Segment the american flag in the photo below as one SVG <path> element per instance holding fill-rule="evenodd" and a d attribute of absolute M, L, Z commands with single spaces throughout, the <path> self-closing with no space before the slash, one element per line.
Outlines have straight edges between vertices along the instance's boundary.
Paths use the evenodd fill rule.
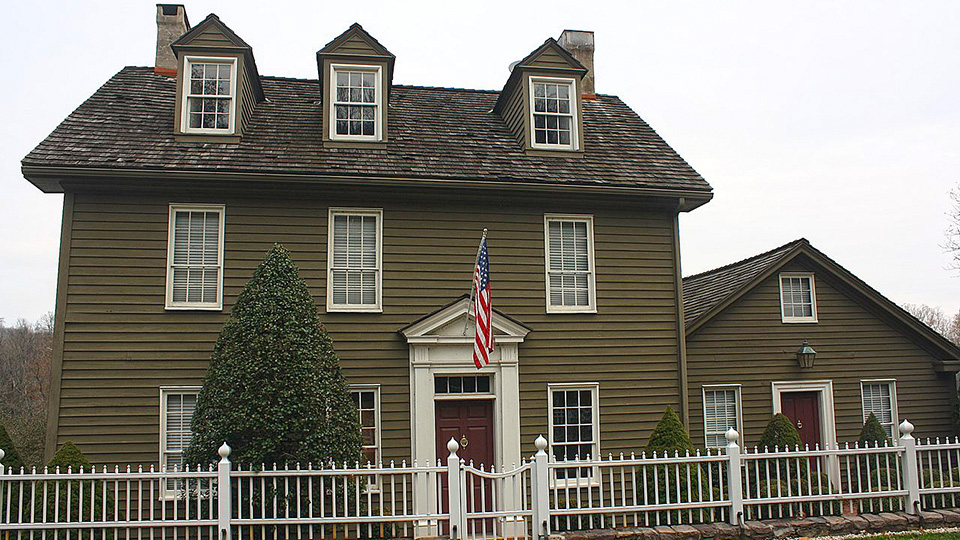
<path fill-rule="evenodd" d="M 491 301 L 491 290 L 489 276 L 489 266 L 487 245 L 485 236 L 481 239 L 474 275 L 474 285 L 476 292 L 476 299 L 474 303 L 474 312 L 476 328 L 473 359 L 477 368 L 480 369 L 489 363 L 489 354 L 493 349 L 492 308 Z"/>

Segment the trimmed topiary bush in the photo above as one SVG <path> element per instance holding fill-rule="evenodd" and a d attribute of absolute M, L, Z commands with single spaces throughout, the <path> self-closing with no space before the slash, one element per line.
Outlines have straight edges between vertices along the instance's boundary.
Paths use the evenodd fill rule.
<path fill-rule="evenodd" d="M 873 412 L 871 412 L 861 430 L 858 441 L 862 445 L 866 445 L 873 446 L 877 445 L 882 446 L 889 441 L 888 435 Z"/>
<path fill-rule="evenodd" d="M 52 522 L 56 514 L 61 522 L 66 520 L 68 515 L 74 520 L 82 513 L 85 521 L 90 521 L 92 508 L 94 521 L 104 521 L 103 510 L 106 506 L 107 520 L 114 519 L 114 500 L 111 485 L 107 484 L 107 498 L 104 506 L 104 480 L 83 479 L 81 488 L 81 479 L 48 481 L 46 498 L 39 497 L 37 501 L 37 515 L 41 515 L 42 505 L 46 505 L 48 520 Z M 71 441 L 66 441 L 56 452 L 47 465 L 52 474 L 59 467 L 60 474 L 72 473 L 71 478 L 76 478 L 80 471 L 90 474 L 92 467 L 91 463 L 77 446 Z M 84 531 L 80 537 L 84 539 L 91 538 L 91 531 Z M 54 538 L 64 538 L 58 535 Z"/>
<path fill-rule="evenodd" d="M 0 423 L 0 450 L 3 450 L 4 456 L 0 462 L 7 469 L 19 470 L 24 464 L 13 442 L 4 426 Z"/>
<path fill-rule="evenodd" d="M 217 449 L 225 440 L 232 448 L 231 461 L 256 465 L 278 463 L 355 463 L 361 459 L 361 437 L 357 409 L 352 399 L 331 340 L 321 324 L 314 300 L 287 251 L 275 244 L 238 297 L 214 349 L 211 365 L 200 393 L 192 422 L 193 440 L 184 457 L 186 463 L 209 463 L 217 460 Z"/>
<path fill-rule="evenodd" d="M 787 448 L 791 450 L 802 446 L 802 444 L 799 433 L 791 420 L 784 414 L 778 412 L 770 421 L 766 427 L 760 439 L 759 446 L 762 449 L 766 448 L 770 450 Z"/>
<path fill-rule="evenodd" d="M 668 406 L 663 416 L 654 431 L 646 447 L 646 452 L 650 457 L 655 452 L 661 456 L 666 453 L 672 456 L 674 452 L 678 452 L 682 455 L 686 452 L 693 452 L 694 448 L 689 436 L 681 421 L 672 408 Z"/>

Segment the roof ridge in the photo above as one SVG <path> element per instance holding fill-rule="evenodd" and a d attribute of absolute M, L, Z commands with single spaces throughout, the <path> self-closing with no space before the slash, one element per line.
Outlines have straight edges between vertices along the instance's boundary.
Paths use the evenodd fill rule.
<path fill-rule="evenodd" d="M 800 238 L 764 252 L 715 268 L 689 276 L 683 277 L 684 281 L 701 278 L 745 264 L 773 254 L 781 250 L 794 247 L 801 244 L 810 244 L 806 238 Z"/>

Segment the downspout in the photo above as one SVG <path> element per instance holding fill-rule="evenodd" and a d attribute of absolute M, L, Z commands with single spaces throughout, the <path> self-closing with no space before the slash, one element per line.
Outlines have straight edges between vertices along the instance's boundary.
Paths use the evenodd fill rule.
<path fill-rule="evenodd" d="M 679 234 L 679 213 L 685 204 L 685 199 L 681 197 L 673 214 L 673 240 L 675 267 L 675 296 L 677 329 L 678 362 L 680 407 L 680 416 L 688 433 L 690 428 L 689 413 L 689 396 L 686 351 L 686 346 L 683 301 L 683 290 Z"/>

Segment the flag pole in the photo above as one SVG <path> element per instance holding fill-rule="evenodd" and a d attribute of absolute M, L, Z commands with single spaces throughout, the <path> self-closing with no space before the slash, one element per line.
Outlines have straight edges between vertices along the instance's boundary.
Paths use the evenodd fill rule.
<path fill-rule="evenodd" d="M 469 325 L 469 314 L 470 306 L 472 306 L 473 302 L 475 286 L 475 280 L 473 279 L 479 259 L 481 248 L 483 241 L 487 236 L 488 229 L 484 227 L 482 234 L 481 242 L 478 247 L 475 259 L 474 272 L 471 277 L 470 299 L 468 303 L 468 310 L 464 325 L 462 335 L 466 335 Z"/>

